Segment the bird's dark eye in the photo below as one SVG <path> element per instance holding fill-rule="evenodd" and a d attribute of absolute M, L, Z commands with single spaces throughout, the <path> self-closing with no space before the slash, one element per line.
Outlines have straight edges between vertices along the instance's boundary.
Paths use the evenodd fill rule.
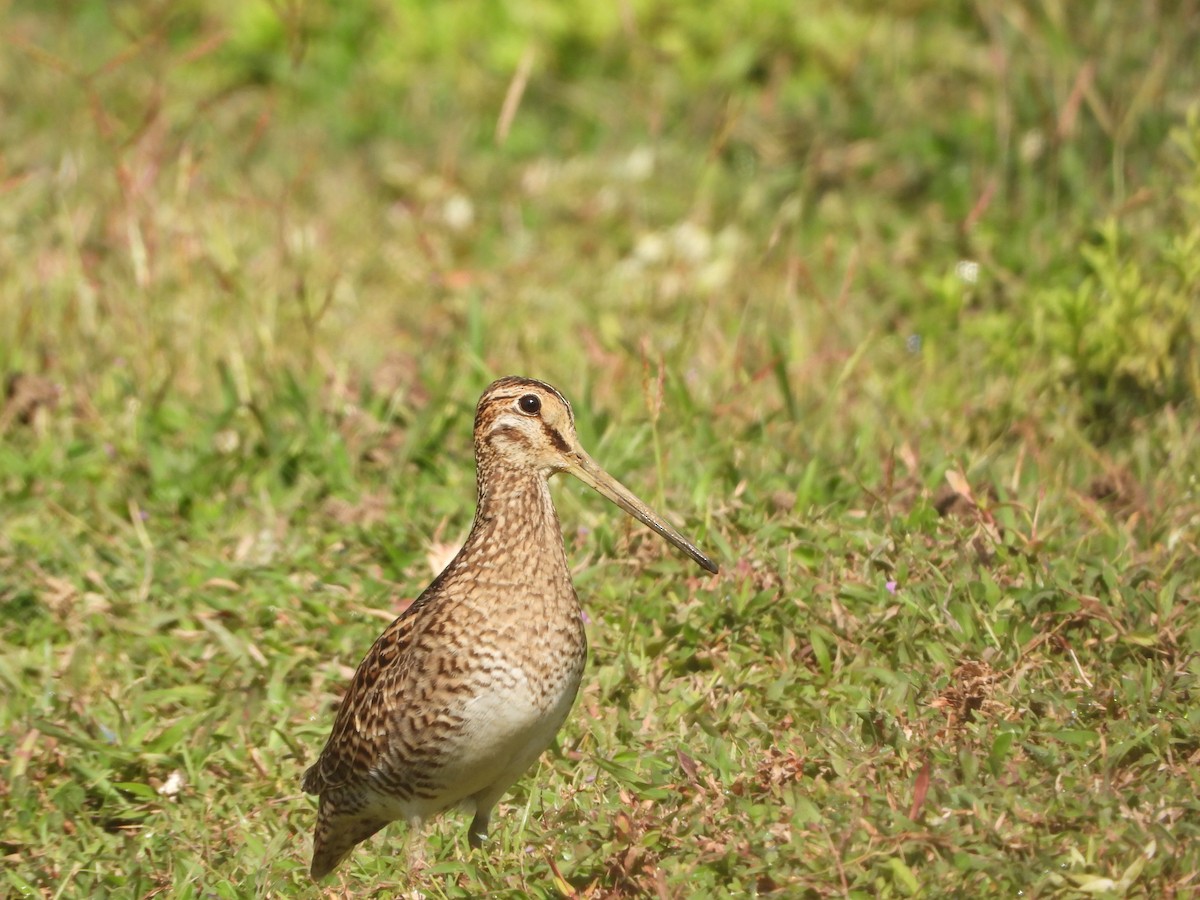
<path fill-rule="evenodd" d="M 518 402 L 519 407 L 522 412 L 531 415 L 535 415 L 541 411 L 541 400 L 536 394 L 528 394 L 521 397 Z"/>

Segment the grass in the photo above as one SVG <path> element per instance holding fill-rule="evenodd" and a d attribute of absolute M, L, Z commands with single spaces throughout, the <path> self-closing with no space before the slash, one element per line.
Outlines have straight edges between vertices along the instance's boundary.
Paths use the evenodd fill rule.
<path fill-rule="evenodd" d="M 833 11 L 768 1 L 743 14 L 650 0 L 574 16 L 553 5 L 185 3 L 1 6 L 0 359 L 10 390 L 0 418 L 0 894 L 32 897 L 315 896 L 306 874 L 314 809 L 298 778 L 320 749 L 350 671 L 396 609 L 431 579 L 431 557 L 463 536 L 472 516 L 471 412 L 481 389 L 500 373 L 545 377 L 574 400 L 581 438 L 597 459 L 719 557 L 723 573 L 710 579 L 578 484 L 554 488 L 593 648 L 581 695 L 557 745 L 502 803 L 491 856 L 470 855 L 456 814 L 427 829 L 429 870 L 410 884 L 399 825 L 359 850 L 326 895 L 527 896 L 1187 896 L 1200 870 L 1200 615 L 1196 537 L 1200 514 L 1200 122 L 1196 3 L 843 4 Z"/>

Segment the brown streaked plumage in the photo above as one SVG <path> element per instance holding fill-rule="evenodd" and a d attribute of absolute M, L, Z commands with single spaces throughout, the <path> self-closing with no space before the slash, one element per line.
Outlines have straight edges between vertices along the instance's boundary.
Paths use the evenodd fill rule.
<path fill-rule="evenodd" d="M 478 475 L 478 505 L 472 529 L 461 551 L 411 606 L 382 633 L 355 672 L 321 756 L 304 774 L 303 790 L 319 796 L 311 873 L 318 881 L 334 869 L 357 844 L 398 818 L 413 825 L 456 804 L 475 810 L 468 841 L 477 848 L 486 836 L 492 806 L 551 743 L 574 701 L 584 668 L 586 644 L 580 605 L 571 582 L 560 529 L 548 487 L 549 476 L 568 471 L 662 535 L 710 572 L 718 571 L 712 561 L 605 472 L 580 448 L 569 403 L 552 386 L 526 378 L 506 377 L 491 384 L 480 399 L 473 428 Z"/>

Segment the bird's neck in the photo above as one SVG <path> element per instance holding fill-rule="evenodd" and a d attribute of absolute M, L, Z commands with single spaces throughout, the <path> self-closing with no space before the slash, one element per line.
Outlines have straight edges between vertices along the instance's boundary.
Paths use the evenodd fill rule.
<path fill-rule="evenodd" d="M 522 585 L 554 583 L 569 578 L 560 525 L 551 498 L 547 478 L 539 472 L 492 471 L 480 478 L 478 488 L 478 505 L 472 529 L 458 561 L 471 567 L 478 578 L 498 584 Z"/>

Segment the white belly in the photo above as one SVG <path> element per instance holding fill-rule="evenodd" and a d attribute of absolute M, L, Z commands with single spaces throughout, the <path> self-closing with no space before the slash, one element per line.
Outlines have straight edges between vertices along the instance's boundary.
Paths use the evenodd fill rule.
<path fill-rule="evenodd" d="M 519 778 L 550 745 L 573 705 L 579 684 L 579 676 L 572 677 L 551 697 L 536 697 L 522 675 L 512 689 L 481 694 L 468 701 L 462 711 L 466 721 L 455 752 L 445 754 L 446 763 L 439 773 L 440 779 L 458 795 L 454 802 L 466 801 L 478 794 L 501 794 Z"/>
<path fill-rule="evenodd" d="M 456 713 L 463 717 L 462 726 L 453 737 L 444 737 L 434 778 L 438 786 L 433 797 L 414 796 L 401 799 L 385 792 L 371 792 L 370 807 L 383 818 L 405 820 L 411 823 L 426 819 L 447 808 L 461 806 L 473 812 L 477 807 L 489 810 L 550 745 L 573 705 L 583 672 L 566 672 L 556 690 L 535 692 L 522 671 L 510 669 L 501 688 L 480 693 L 466 701 Z"/>

